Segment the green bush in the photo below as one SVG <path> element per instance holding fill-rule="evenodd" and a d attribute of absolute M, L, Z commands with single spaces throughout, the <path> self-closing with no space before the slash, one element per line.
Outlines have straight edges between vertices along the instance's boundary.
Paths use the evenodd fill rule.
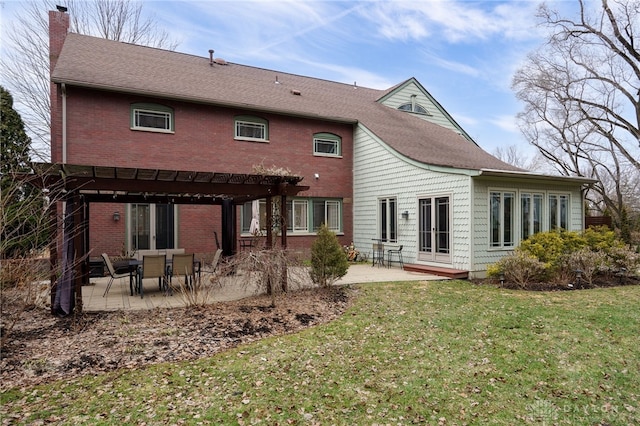
<path fill-rule="evenodd" d="M 496 278 L 503 273 L 505 280 L 522 288 L 533 282 L 544 280 L 557 284 L 566 284 L 575 282 L 576 270 L 581 270 L 582 282 L 591 287 L 598 275 L 606 274 L 613 275 L 625 270 L 627 274 L 636 275 L 640 272 L 640 255 L 618 238 L 614 232 L 604 227 L 589 228 L 582 233 L 571 231 L 552 231 L 535 234 L 520 244 L 512 254 L 506 256 L 496 263 L 488 266 L 487 275 L 492 278 Z"/>
<path fill-rule="evenodd" d="M 563 231 L 553 231 L 537 233 L 521 243 L 519 249 L 551 267 L 557 267 L 562 256 L 568 253 L 579 250 L 587 244 L 586 240 L 578 232 L 572 231 Z"/>
<path fill-rule="evenodd" d="M 316 284 L 323 287 L 327 287 L 346 274 L 349 264 L 342 248 L 335 234 L 329 230 L 327 226 L 323 224 L 318 231 L 316 239 L 312 245 L 311 252 L 311 271 L 310 273 L 312 281 Z"/>
<path fill-rule="evenodd" d="M 586 229 L 582 234 L 588 247 L 593 250 L 601 250 L 607 252 L 611 249 L 625 247 L 624 242 L 617 237 L 615 232 L 611 230 L 606 226 L 599 226 L 597 227 L 591 227 Z"/>

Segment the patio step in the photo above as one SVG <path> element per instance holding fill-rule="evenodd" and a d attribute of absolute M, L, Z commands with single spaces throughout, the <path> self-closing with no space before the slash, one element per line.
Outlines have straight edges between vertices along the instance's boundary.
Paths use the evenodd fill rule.
<path fill-rule="evenodd" d="M 435 275 L 442 276 L 454 279 L 468 279 L 469 275 L 469 271 L 462 270 L 450 268 L 440 267 L 427 265 L 411 264 L 404 264 L 404 270 L 412 272 L 426 273 Z"/>

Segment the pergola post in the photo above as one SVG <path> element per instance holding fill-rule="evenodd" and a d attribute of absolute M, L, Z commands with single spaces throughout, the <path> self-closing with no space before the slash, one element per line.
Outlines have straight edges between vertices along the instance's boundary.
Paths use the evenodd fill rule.
<path fill-rule="evenodd" d="M 287 225 L 286 202 L 286 195 L 281 195 L 280 203 L 281 203 L 280 221 L 281 239 L 281 245 L 283 252 L 283 257 L 282 259 L 283 263 L 282 268 L 281 287 L 284 292 L 288 292 L 288 274 L 287 261 L 286 257 L 287 255 L 286 251 L 287 247 Z"/>
<path fill-rule="evenodd" d="M 50 299 L 51 313 L 55 315 L 54 308 L 55 294 L 57 285 L 58 275 L 57 273 L 59 264 L 58 255 L 58 243 L 60 239 L 59 231 L 60 227 L 58 221 L 58 202 L 55 201 L 49 204 L 49 230 L 51 238 L 49 244 L 50 292 Z"/>

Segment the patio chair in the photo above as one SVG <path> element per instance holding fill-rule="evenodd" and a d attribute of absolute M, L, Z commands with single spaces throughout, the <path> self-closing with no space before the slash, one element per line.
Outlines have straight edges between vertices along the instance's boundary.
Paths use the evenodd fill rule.
<path fill-rule="evenodd" d="M 217 249 L 214 255 L 213 259 L 211 263 L 202 267 L 202 271 L 206 273 L 208 273 L 215 274 L 217 271 L 221 256 L 221 255 L 223 251 L 222 249 Z"/>
<path fill-rule="evenodd" d="M 128 270 L 126 273 L 122 272 L 117 274 L 109 257 L 107 253 L 102 253 L 102 257 L 109 273 L 110 277 L 108 284 L 104 293 L 103 292 L 103 297 L 106 297 L 114 280 L 123 278 L 130 277 L 130 273 Z"/>
<path fill-rule="evenodd" d="M 159 288 L 161 290 L 168 291 L 168 287 L 166 277 L 166 257 L 163 253 L 159 255 L 147 255 L 143 256 L 142 266 L 138 272 L 138 284 L 141 297 L 143 299 L 144 292 L 143 279 L 148 278 L 158 278 Z"/>
<path fill-rule="evenodd" d="M 388 255 L 387 267 L 390 267 L 392 262 L 392 256 L 394 255 L 398 256 L 398 261 L 402 269 L 404 267 L 402 253 L 403 245 L 400 245 L 398 249 L 390 249 L 387 251 Z"/>
<path fill-rule="evenodd" d="M 171 272 L 169 276 L 169 281 L 171 286 L 172 276 L 185 276 L 185 284 L 189 289 L 193 284 L 195 279 L 194 258 L 194 254 L 178 254 L 174 253 L 172 257 Z"/>
<path fill-rule="evenodd" d="M 372 267 L 376 265 L 377 264 L 378 266 L 383 265 L 384 267 L 384 246 L 382 243 L 378 242 L 373 244 L 372 249 Z"/>

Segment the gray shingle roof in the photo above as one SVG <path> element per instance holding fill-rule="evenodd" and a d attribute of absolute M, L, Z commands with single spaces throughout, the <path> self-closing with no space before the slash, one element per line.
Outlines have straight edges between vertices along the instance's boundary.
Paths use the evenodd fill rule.
<path fill-rule="evenodd" d="M 379 90 L 259 68 L 230 63 L 226 65 L 211 64 L 208 58 L 69 33 L 52 74 L 53 82 L 87 87 L 234 107 L 350 123 L 360 123 L 398 152 L 412 159 L 426 164 L 478 170 L 487 169 L 514 171 L 522 170 L 497 159 L 455 132 L 376 102 L 388 90 Z"/>

